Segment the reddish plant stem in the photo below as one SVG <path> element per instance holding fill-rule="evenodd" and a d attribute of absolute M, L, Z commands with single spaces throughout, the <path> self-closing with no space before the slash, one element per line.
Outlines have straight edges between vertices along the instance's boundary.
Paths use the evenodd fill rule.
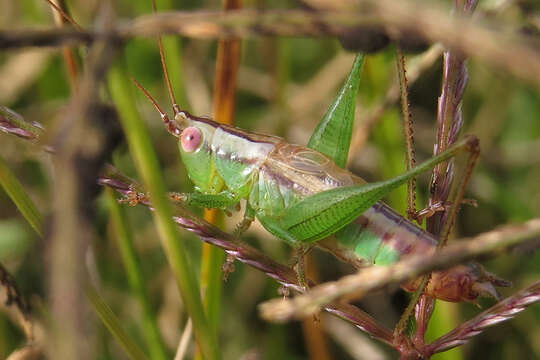
<path fill-rule="evenodd" d="M 236 94 L 236 79 L 241 56 L 241 39 L 221 39 L 218 43 L 218 48 L 216 62 L 216 75 L 214 83 L 214 101 L 213 105 L 214 117 L 218 122 L 230 125 L 234 125 L 234 117 Z M 222 273 L 221 269 L 224 257 L 223 252 L 218 248 L 208 243 L 204 243 L 202 247 L 201 272 L 201 291 L 206 312 L 213 330 L 217 335 L 219 327 L 219 320 L 221 311 Z M 204 218 L 213 225 L 220 222 L 221 214 L 215 209 L 205 209 Z M 242 8 L 242 0 L 223 0 L 223 7 L 224 11 Z M 202 359 L 201 354 L 197 351 L 196 359 Z"/>
<path fill-rule="evenodd" d="M 444 54 L 443 77 L 441 93 L 438 103 L 437 125 L 438 123 L 437 139 L 434 149 L 435 156 L 453 144 L 457 139 L 463 125 L 462 100 L 468 80 L 468 71 L 466 65 L 466 59 L 461 53 L 451 50 L 446 50 Z M 447 163 L 441 163 L 433 169 L 431 183 L 429 205 L 440 203 L 444 204 L 448 201 L 454 177 L 454 160 Z M 436 213 L 427 220 L 427 230 L 436 236 L 440 236 L 441 247 L 445 245 L 454 222 L 460 205 L 458 197 L 462 197 L 463 188 L 457 196 L 455 204 L 448 210 Z M 417 328 L 413 341 L 419 347 L 423 346 L 428 324 L 434 309 L 434 299 L 422 295 L 415 308 L 416 312 Z M 459 14 L 471 15 L 477 4 L 477 0 L 455 0 L 454 7 Z M 466 179 L 460 184 L 465 187 L 475 162 L 477 155 L 470 158 L 468 173 L 464 175 Z"/>
<path fill-rule="evenodd" d="M 241 262 L 263 272 L 280 283 L 286 288 L 300 292 L 304 290 L 298 283 L 296 272 L 291 268 L 275 261 L 258 250 L 226 233 L 206 221 L 195 216 L 185 209 L 177 206 L 177 215 L 173 218 L 177 224 L 194 233 L 203 241 L 221 248 Z M 328 312 L 350 322 L 374 338 L 390 345 L 393 345 L 393 336 L 391 331 L 378 323 L 374 318 L 353 305 L 337 303 L 332 303 L 323 308 Z M 106 175 L 102 176 L 99 181 L 101 185 L 109 186 L 123 195 L 128 195 L 134 191 L 143 192 L 140 186 L 132 180 L 126 177 L 113 167 L 109 166 Z M 139 202 L 152 209 L 149 199 L 144 199 Z M 311 281 L 310 286 L 315 285 Z"/>
<path fill-rule="evenodd" d="M 72 23 L 77 30 L 83 30 L 75 21 L 73 21 L 68 11 L 64 0 L 48 0 L 49 3 L 52 9 L 53 8 L 55 24 L 60 28 L 64 26 L 68 23 Z M 74 50 L 68 46 L 63 46 L 62 49 L 63 56 L 66 68 L 69 78 L 72 91 L 76 91 L 77 87 L 78 78 L 79 74 L 78 67 Z"/>
<path fill-rule="evenodd" d="M 406 72 L 405 58 L 400 48 L 397 46 L 396 53 L 396 60 L 400 87 L 401 103 L 402 112 L 405 136 L 405 144 L 406 150 L 405 154 L 407 170 L 410 170 L 415 167 L 416 162 L 415 157 L 414 138 L 414 134 L 408 94 L 409 90 Z M 416 215 L 416 178 L 412 178 L 408 181 L 407 188 L 407 214 L 409 219 L 413 219 Z"/>
<path fill-rule="evenodd" d="M 479 334 L 489 327 L 493 326 L 501 322 L 507 321 L 511 319 L 531 305 L 540 301 L 540 281 L 536 281 L 535 283 L 498 303 L 485 311 L 479 314 L 472 319 L 463 323 L 450 332 L 434 341 L 434 342 L 425 347 L 424 351 L 425 357 L 429 357 L 436 353 L 445 351 L 455 347 L 463 345 L 473 337 Z"/>

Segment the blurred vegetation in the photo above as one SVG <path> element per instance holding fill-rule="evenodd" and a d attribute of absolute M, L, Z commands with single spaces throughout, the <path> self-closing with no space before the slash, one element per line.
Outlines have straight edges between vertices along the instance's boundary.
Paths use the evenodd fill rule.
<path fill-rule="evenodd" d="M 527 220 L 540 215 L 540 95 L 538 89 L 473 59 L 469 61 L 470 80 L 464 99 L 464 133 L 472 133 L 480 139 L 482 152 L 470 184 L 467 197 L 478 200 L 478 207 L 463 206 L 454 237 L 472 236 L 504 224 Z M 293 143 L 305 144 L 350 69 L 354 54 L 345 52 L 336 39 L 319 39 L 259 37 L 243 41 L 242 58 L 239 73 L 235 122 L 240 128 L 281 136 Z M 326 359 L 313 354 L 313 338 L 306 336 L 300 322 L 278 325 L 266 323 L 257 316 L 256 304 L 277 295 L 278 284 L 250 267 L 238 264 L 223 288 L 219 340 L 224 359 Z M 60 49 L 24 49 L 0 54 L 0 103 L 52 129 L 71 96 L 70 83 Z M 186 323 L 185 312 L 159 240 L 151 213 L 143 207 L 124 208 L 136 253 L 139 257 L 148 298 L 148 311 L 155 314 L 168 354 L 172 358 Z M 136 294 L 129 287 L 116 232 L 111 225 L 111 209 L 104 193 L 99 199 L 94 242 L 89 250 L 90 264 L 99 280 L 101 294 L 129 333 L 145 349 L 143 317 Z M 47 313 L 47 245 L 34 233 L 5 192 L 0 191 L 0 260 L 15 277 L 20 288 L 37 310 Z M 169 46 L 182 57 L 172 74 L 180 106 L 198 115 L 211 115 L 217 41 L 168 38 Z M 529 359 L 540 358 L 540 308 L 537 304 L 513 320 L 490 329 L 465 346 L 437 356 L 438 359 L 510 358 Z M 367 136 L 367 143 L 353 143 L 350 169 L 368 180 L 387 179 L 406 170 L 399 107 L 398 103 L 386 109 Z M 45 217 L 51 213 L 51 185 L 54 181 L 49 155 L 42 153 L 37 146 L 0 133 L 2 156 Z M 410 86 L 410 100 L 414 122 L 417 159 L 430 157 L 435 139 L 437 100 L 440 93 L 442 61 L 440 57 Z M 395 48 L 390 46 L 366 58 L 360 85 L 356 127 L 360 130 L 371 109 L 382 101 L 396 76 Z M 160 162 L 167 188 L 173 191 L 190 191 L 192 186 L 180 161 L 175 139 L 164 130 L 159 115 L 138 91 L 137 110 L 146 121 Z M 166 109 L 170 109 L 156 41 L 149 39 L 132 39 L 125 46 L 125 67 Z M 537 240 L 484 262 L 487 269 L 513 282 L 515 287 L 502 290 L 505 297 L 536 280 L 540 271 L 540 254 Z M 44 0 L 0 0 L 0 23 L 4 29 L 54 26 L 52 11 Z M 359 359 L 361 353 L 393 358 L 397 355 L 383 345 L 371 341 L 358 331 L 352 333 L 359 338 L 351 344 L 343 341 L 345 330 L 323 316 L 321 322 L 329 352 L 334 359 Z M 387 326 L 393 326 L 407 303 L 408 295 L 395 287 L 368 296 L 359 305 Z M 439 303 L 428 335 L 433 339 L 480 311 L 474 305 Z M 290 259 L 290 248 L 255 226 L 246 235 L 250 242 L 283 263 Z M 24 344 L 24 334 L 10 317 L 0 311 L 0 359 Z M 95 354 L 98 359 L 126 358 L 119 346 L 95 316 L 88 319 L 95 322 Z M 509 3 L 492 14 L 498 21 L 524 27 L 527 17 L 537 9 L 523 1 Z M 321 280 L 335 279 L 353 270 L 324 253 L 313 251 L 312 256 Z M 132 18 L 152 11 L 150 0 L 114 0 L 113 5 L 118 18 Z M 93 23 L 99 1 L 68 1 L 70 13 L 83 26 Z M 130 176 L 140 179 L 125 143 L 112 154 L 113 163 Z M 201 241 L 182 230 L 182 240 L 193 269 L 200 269 Z M 218 1 L 169 0 L 175 9 L 221 9 Z M 294 1 L 245 1 L 244 7 L 279 8 L 296 6 Z M 406 208 L 405 188 L 394 193 L 386 200 L 403 214 Z M 423 176 L 418 185 L 420 206 L 426 203 L 428 176 Z M 478 12 L 492 8 L 494 1 L 480 1 Z M 226 229 L 232 229 L 238 217 L 226 218 Z M 85 49 L 79 48 L 77 56 L 80 64 L 84 63 Z M 111 101 L 107 89 L 101 89 L 103 99 Z M 483 307 L 492 306 L 493 300 L 480 300 Z M 195 348 L 193 340 L 187 352 L 191 358 Z"/>

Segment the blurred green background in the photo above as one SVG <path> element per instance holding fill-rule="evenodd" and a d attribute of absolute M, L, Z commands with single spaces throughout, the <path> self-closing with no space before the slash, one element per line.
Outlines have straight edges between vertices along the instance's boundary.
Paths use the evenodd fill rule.
<path fill-rule="evenodd" d="M 504 224 L 528 220 L 540 214 L 540 94 L 536 88 L 472 59 L 469 63 L 470 79 L 463 106 L 465 122 L 463 132 L 476 135 L 480 140 L 482 152 L 466 196 L 478 200 L 478 207 L 463 206 L 454 237 L 472 236 Z M 240 128 L 281 136 L 293 143 L 305 144 L 350 69 L 354 54 L 345 52 L 336 39 L 279 38 L 263 37 L 243 41 L 236 107 L 236 123 Z M 237 263 L 236 270 L 224 285 L 219 339 L 225 359 L 319 359 L 309 354 L 315 344 L 306 340 L 300 322 L 273 326 L 257 316 L 257 304 L 277 295 L 278 284 L 251 268 Z M 361 80 L 356 128 L 350 160 L 350 169 L 368 180 L 386 179 L 403 172 L 406 167 L 399 105 L 388 106 L 371 127 L 366 124 L 396 78 L 395 48 L 391 46 L 366 58 Z M 0 53 L 0 103 L 49 128 L 60 115 L 72 95 L 60 49 L 39 48 Z M 152 301 L 167 348 L 172 355 L 187 320 L 149 212 L 141 206 L 127 209 Z M 46 302 L 47 245 L 37 238 L 5 193 L 0 190 L 0 260 L 14 275 L 22 291 L 36 303 Z M 144 345 L 139 308 L 127 284 L 125 271 L 111 231 L 105 198 L 101 197 L 97 204 L 96 241 L 92 246 L 96 269 L 102 285 L 102 294 L 129 332 Z M 540 308 L 537 304 L 510 322 L 491 328 L 464 347 L 439 355 L 439 359 L 508 358 L 529 359 L 540 358 Z M 181 106 L 198 115 L 211 115 L 216 53 L 216 41 L 167 38 L 169 48 L 177 46 L 179 66 L 171 71 Z M 2 155 L 44 215 L 50 213 L 51 185 L 54 181 L 49 157 L 36 147 L 17 138 L 0 134 Z M 410 89 L 417 155 L 420 160 L 430 156 L 435 138 L 437 101 L 440 91 L 442 58 L 438 57 L 423 70 Z M 158 114 L 138 91 L 138 110 L 148 123 L 169 190 L 188 192 L 193 189 L 180 162 L 175 139 L 164 130 Z M 395 353 L 351 327 L 324 316 L 321 323 L 332 359 L 395 358 Z M 156 40 L 132 39 L 125 46 L 127 70 L 165 106 L 168 102 Z M 538 240 L 516 248 L 511 252 L 483 262 L 487 269 L 514 283 L 513 288 L 501 290 L 507 296 L 539 279 L 540 259 Z M 54 26 L 52 12 L 44 0 L 0 0 L 0 25 L 3 29 Z M 393 326 L 407 303 L 408 295 L 396 287 L 369 296 L 359 305 L 387 326 Z M 475 305 L 439 303 L 430 327 L 430 338 L 434 338 L 481 311 Z M 283 263 L 290 260 L 291 249 L 256 226 L 247 233 L 248 241 Z M 22 332 L 5 313 L 0 311 L 0 358 L 4 358 L 24 342 Z M 96 349 L 99 359 L 125 358 L 124 354 L 105 328 L 96 319 Z M 313 255 L 321 280 L 335 279 L 353 270 L 325 254 L 314 250 Z M 119 19 L 128 19 L 152 12 L 150 0 L 114 0 L 114 8 Z M 91 25 L 97 12 L 98 1 L 71 1 L 67 3 L 73 16 L 82 26 Z M 510 3 L 490 15 L 503 22 L 523 27 L 526 22 L 525 7 Z M 158 3 L 159 9 L 221 9 L 220 1 L 168 0 L 169 4 Z M 130 176 L 139 179 L 125 143 L 112 156 L 114 163 Z M 181 232 L 190 251 L 189 258 L 196 269 L 200 267 L 201 241 L 186 232 Z M 244 7 L 279 8 L 297 6 L 294 1 L 245 1 Z M 406 208 L 405 188 L 393 192 L 387 201 L 402 213 Z M 426 203 L 428 175 L 419 181 L 419 207 Z M 493 8 L 493 2 L 480 1 L 480 11 Z M 235 218 L 225 220 L 228 229 L 233 229 Z M 481 300 L 483 308 L 493 305 L 493 300 Z M 422 55 L 410 55 L 410 67 Z M 79 60 L 85 57 L 85 50 L 78 50 Z M 108 99 L 107 90 L 102 91 L 103 98 Z"/>

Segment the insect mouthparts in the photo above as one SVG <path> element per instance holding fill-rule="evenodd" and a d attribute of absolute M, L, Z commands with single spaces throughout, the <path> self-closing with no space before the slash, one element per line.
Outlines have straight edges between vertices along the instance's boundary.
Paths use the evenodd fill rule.
<path fill-rule="evenodd" d="M 178 126 L 181 127 L 186 125 L 188 118 L 185 112 L 184 111 L 180 111 L 175 115 L 174 119 Z"/>

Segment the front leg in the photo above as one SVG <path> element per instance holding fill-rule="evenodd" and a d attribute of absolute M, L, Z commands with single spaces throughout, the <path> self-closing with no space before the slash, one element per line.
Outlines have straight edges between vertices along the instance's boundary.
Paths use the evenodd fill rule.
<path fill-rule="evenodd" d="M 197 192 L 189 193 L 170 193 L 169 196 L 173 201 L 181 202 L 188 205 L 191 205 L 203 208 L 214 209 L 220 209 L 224 210 L 239 203 L 240 199 L 239 199 L 232 193 L 227 191 L 217 194 L 205 194 Z"/>
<path fill-rule="evenodd" d="M 184 204 L 197 206 L 197 207 L 213 209 L 220 209 L 224 210 L 239 203 L 239 199 L 233 194 L 229 192 L 222 192 L 218 194 L 204 194 L 196 192 L 190 193 L 169 192 L 168 196 L 171 201 Z M 122 203 L 129 203 L 132 207 L 140 203 L 150 203 L 151 198 L 149 193 L 138 192 L 134 189 L 130 189 L 124 193 L 124 198 L 119 200 Z"/>

